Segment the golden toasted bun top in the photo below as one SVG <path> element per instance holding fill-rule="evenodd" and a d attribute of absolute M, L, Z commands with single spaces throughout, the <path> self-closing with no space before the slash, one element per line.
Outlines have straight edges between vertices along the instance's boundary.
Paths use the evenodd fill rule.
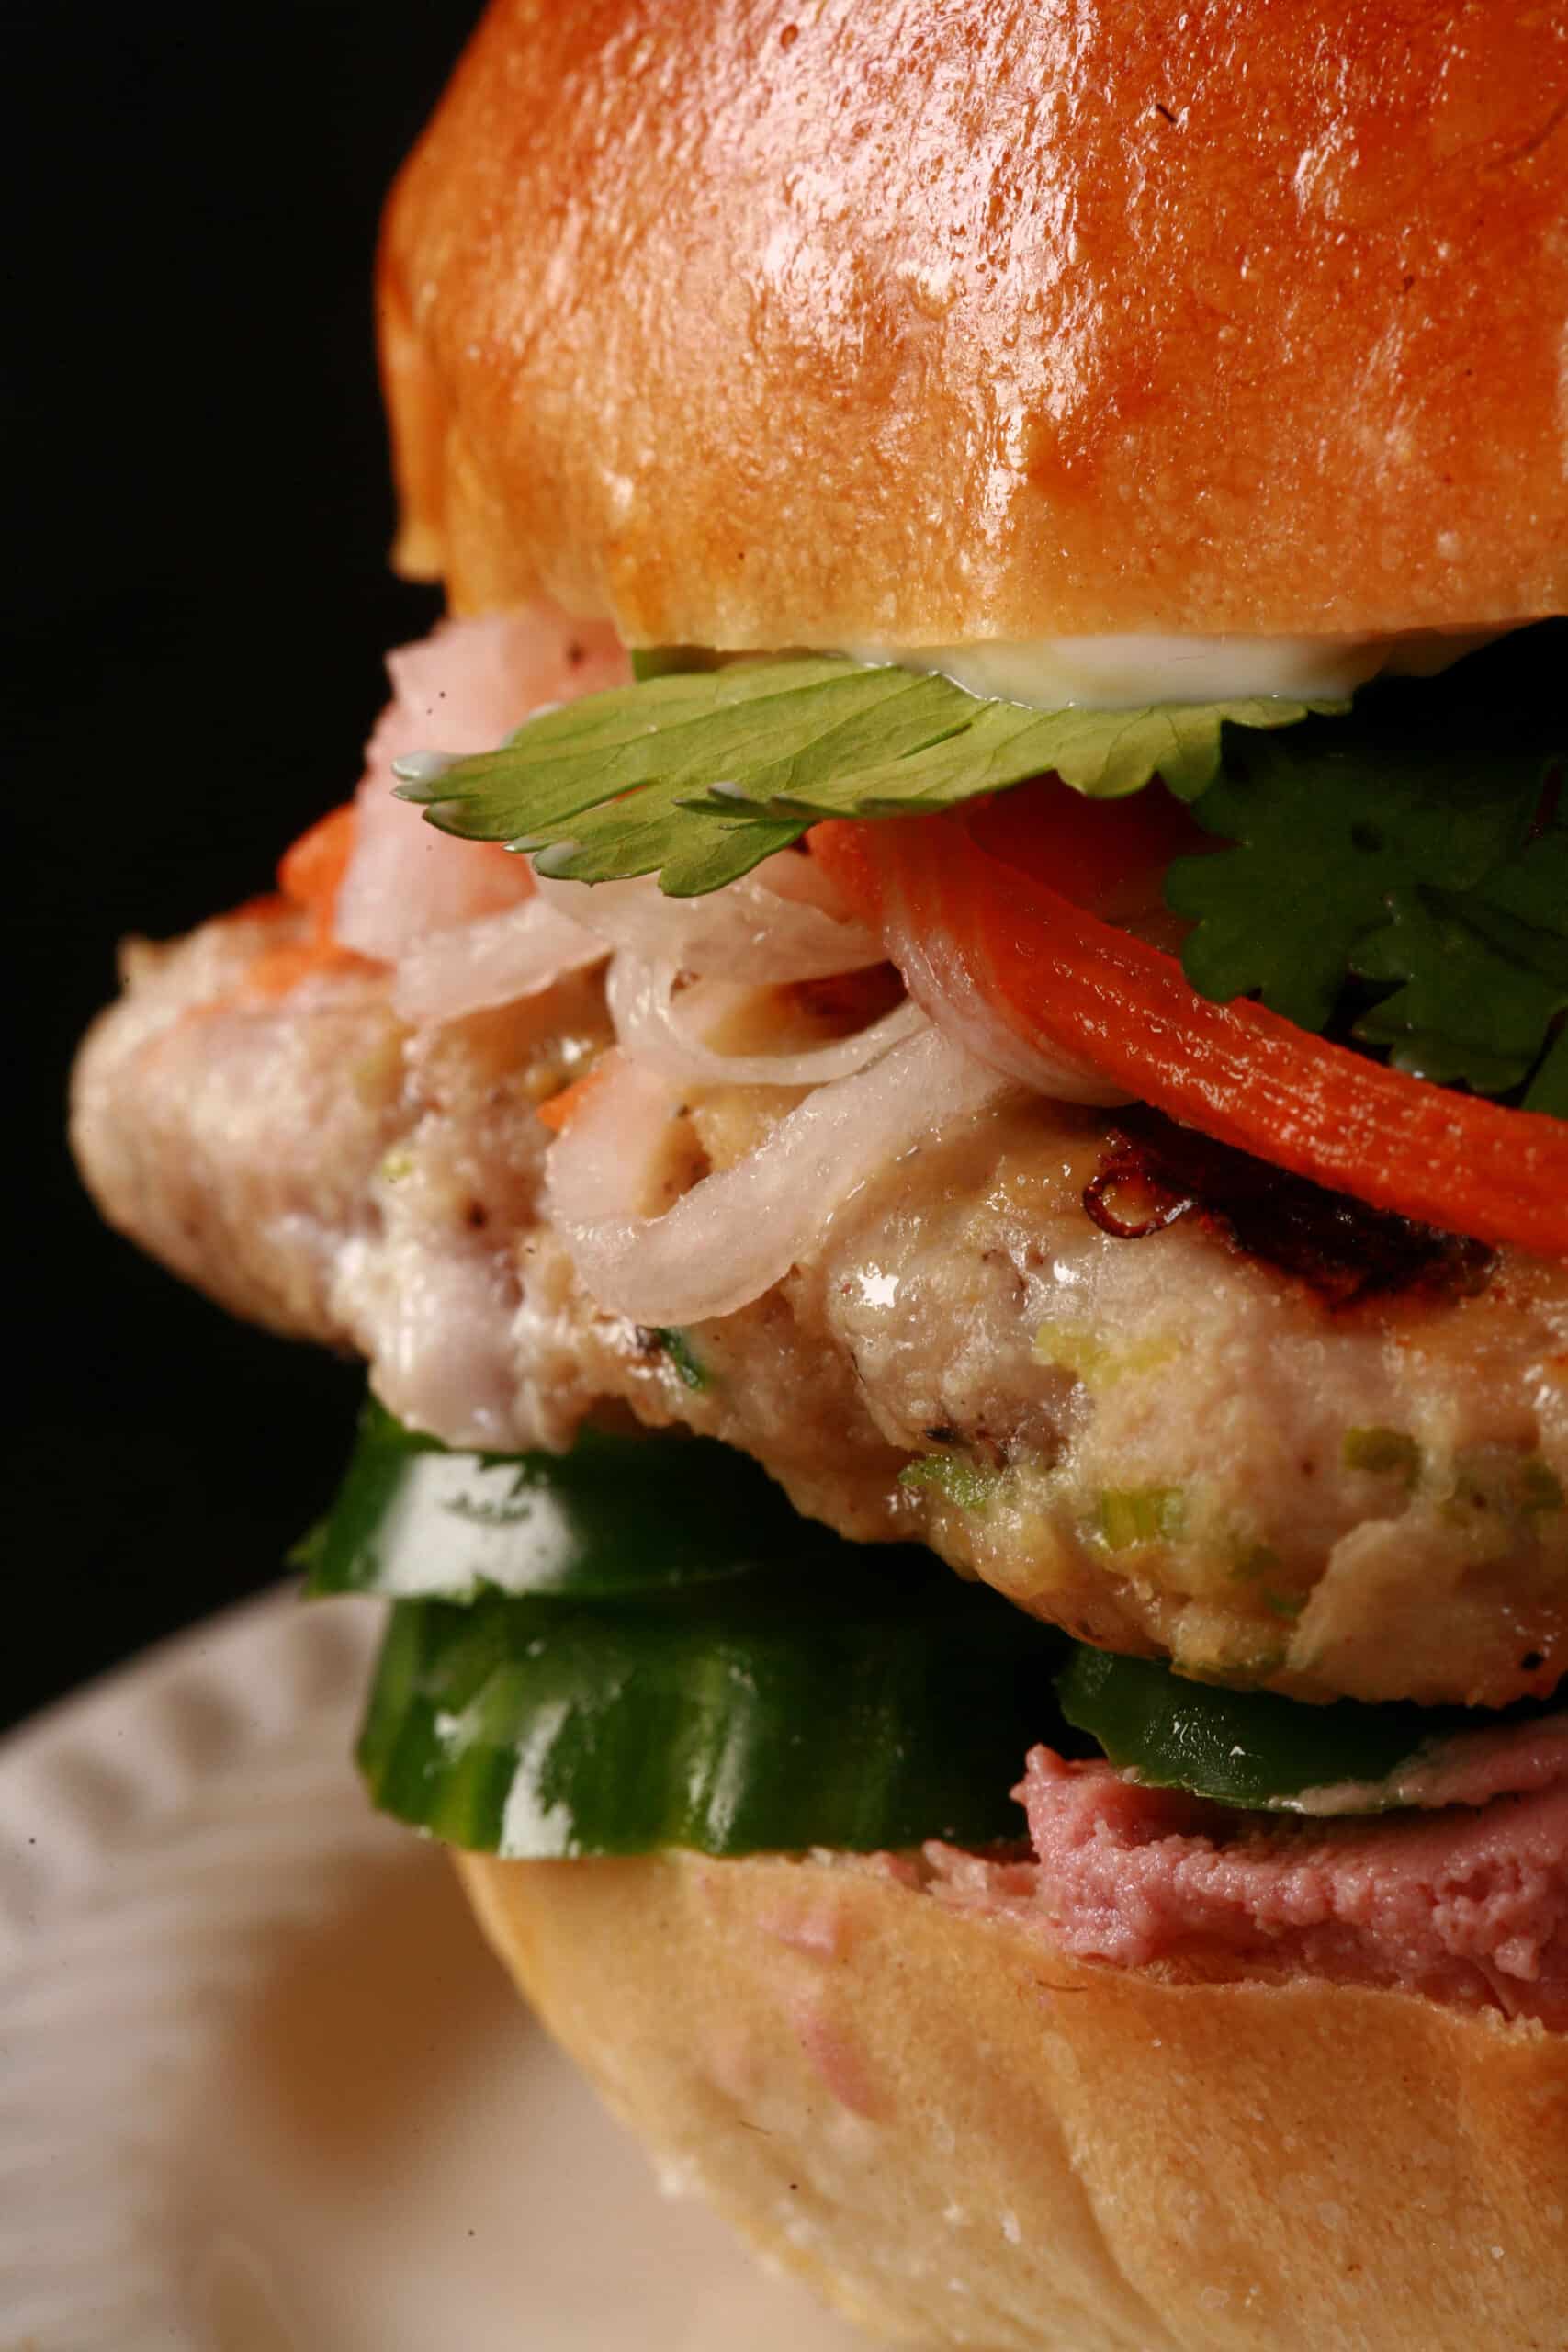
<path fill-rule="evenodd" d="M 380 266 L 385 369 L 404 514 L 399 558 L 469 608 L 547 593 L 644 642 L 912 644 L 1101 632 L 1364 633 L 1512 621 L 1568 608 L 1568 14 L 1491 0 L 495 0 L 389 202 Z"/>

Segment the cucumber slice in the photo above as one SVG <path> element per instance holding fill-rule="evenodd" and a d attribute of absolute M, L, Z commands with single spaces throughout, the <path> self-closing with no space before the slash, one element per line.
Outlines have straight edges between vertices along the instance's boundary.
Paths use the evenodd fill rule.
<path fill-rule="evenodd" d="M 359 1754 L 377 1803 L 404 1820 L 477 1849 L 528 1856 L 635 1853 L 674 1843 L 720 1854 L 825 1845 L 864 1849 L 908 1845 L 934 1836 L 978 1845 L 1018 1838 L 1022 1826 L 1009 1792 L 1033 1742 L 1103 1754 L 1144 1781 L 1238 1807 L 1374 1810 L 1405 1803 L 1400 1769 L 1478 1729 L 1556 1711 L 1556 1697 L 1494 1714 L 1342 1702 L 1325 1707 L 1190 1681 L 1161 1664 L 1084 1648 L 943 1567 L 924 1549 L 856 1545 L 800 1517 L 751 1460 L 710 1440 L 583 1432 L 570 1455 L 453 1453 L 370 1404 L 339 1501 L 303 1549 L 312 1590 L 380 1592 L 395 1601 Z"/>
<path fill-rule="evenodd" d="M 1270 1693 L 1228 1689 L 1184 1679 L 1161 1663 L 1076 1646 L 1055 1688 L 1066 1722 L 1093 1737 L 1111 1762 L 1153 1785 L 1176 1788 L 1238 1808 L 1288 1808 L 1305 1792 L 1347 1785 L 1357 1792 L 1353 1810 L 1379 1810 L 1377 1790 L 1420 1752 L 1479 1731 L 1559 1711 L 1561 1699 L 1526 1702 L 1499 1713 L 1402 1703 L 1369 1704 L 1344 1700 L 1319 1707 Z"/>
<path fill-rule="evenodd" d="M 976 1846 L 1020 1839 L 1023 1821 L 1010 1796 L 1029 1746 L 1055 1723 L 1050 1683 L 1062 1639 L 981 1587 L 964 1585 L 917 1552 L 848 1566 L 746 1580 L 634 1602 L 572 1602 L 481 1594 L 471 1605 L 400 1601 L 394 1606 L 358 1756 L 376 1804 L 400 1818 L 467 1848 L 527 1858 L 633 1854 L 676 1845 L 719 1855 L 825 1846 L 873 1851 L 941 1837 Z"/>
<path fill-rule="evenodd" d="M 484 1587 L 509 1593 L 603 1599 L 728 1580 L 852 1548 L 796 1514 L 781 1489 L 747 1456 L 709 1439 L 611 1434 L 585 1428 L 570 1453 L 498 1456 L 447 1451 L 434 1439 L 406 1430 L 372 1399 L 363 1412 L 355 1451 L 333 1508 L 298 1553 L 311 1594 L 356 1590 L 402 1599 L 470 1600 Z"/>

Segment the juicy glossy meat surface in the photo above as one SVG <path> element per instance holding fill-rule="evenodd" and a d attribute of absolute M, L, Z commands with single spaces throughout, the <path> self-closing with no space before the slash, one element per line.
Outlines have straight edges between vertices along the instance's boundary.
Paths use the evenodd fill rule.
<path fill-rule="evenodd" d="M 229 1306 L 276 1327 L 359 1350 L 389 1407 L 456 1444 L 562 1446 L 584 1413 L 616 1399 L 651 1425 L 689 1424 L 754 1452 L 805 1510 L 861 1538 L 922 1536 L 957 1566 L 1101 1645 L 1168 1653 L 1191 1669 L 1299 1692 L 1497 1702 L 1551 1685 L 1568 1664 L 1568 1271 L 1501 1252 L 1341 1297 L 1240 1244 L 1223 1216 L 1190 1215 L 1122 1238 L 1085 1206 L 1117 1148 L 1115 1117 L 1011 1093 L 931 1148 L 906 1156 L 841 1210 L 813 1256 L 746 1309 L 685 1334 L 705 1385 L 693 1388 L 657 1336 L 593 1306 L 540 1207 L 548 1135 L 536 1105 L 581 1069 L 609 1035 L 597 980 L 413 1035 L 390 1012 L 387 975 L 373 965 L 321 973 L 281 996 L 253 985 L 254 958 L 295 919 L 261 910 L 210 925 L 172 948 L 130 951 L 127 993 L 89 1038 L 76 1078 L 74 1138 L 86 1178 L 112 1221 Z M 694 1089 L 687 1105 L 694 1173 L 750 1149 L 795 1095 L 777 1089 Z"/>

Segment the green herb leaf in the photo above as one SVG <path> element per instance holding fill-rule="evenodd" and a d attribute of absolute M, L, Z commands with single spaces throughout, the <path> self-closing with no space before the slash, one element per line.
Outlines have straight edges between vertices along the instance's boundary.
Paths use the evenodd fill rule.
<path fill-rule="evenodd" d="M 663 675 L 710 670 L 718 666 L 718 657 L 705 649 L 682 645 L 632 649 L 629 658 L 634 679 L 640 684 Z"/>
<path fill-rule="evenodd" d="M 932 1488 L 955 1508 L 970 1511 L 984 1511 L 995 1501 L 1008 1482 L 1005 1472 L 990 1469 L 962 1456 L 931 1453 L 907 1464 L 899 1474 L 898 1484 L 908 1489 Z"/>
<path fill-rule="evenodd" d="M 1388 925 L 1359 945 L 1353 966 L 1362 978 L 1402 983 L 1355 1024 L 1359 1039 L 1385 1046 L 1394 1066 L 1443 1083 L 1464 1082 L 1479 1092 L 1495 1095 L 1523 1084 L 1541 1057 L 1553 1026 L 1568 1008 L 1568 831 L 1554 827 L 1470 891 L 1405 888 L 1390 892 Z M 1529 1107 L 1551 1109 L 1561 1091 L 1561 1077 L 1543 1072 L 1544 1084 Z"/>
<path fill-rule="evenodd" d="M 1555 1038 L 1538 1068 L 1523 1098 L 1523 1107 L 1558 1117 L 1568 1118 L 1568 1027 L 1560 1027 Z"/>
<path fill-rule="evenodd" d="M 1224 775 L 1196 801 L 1192 813 L 1204 829 L 1236 845 L 1220 853 L 1175 861 L 1167 878 L 1167 904 L 1199 924 L 1182 952 L 1186 975 L 1202 994 L 1221 1001 L 1249 994 L 1303 1028 L 1319 1032 L 1332 1017 L 1361 940 L 1389 921 L 1389 895 L 1416 886 L 1460 891 L 1478 883 L 1520 845 L 1541 791 L 1545 763 L 1539 748 L 1490 749 L 1480 760 L 1471 743 L 1425 741 L 1404 727 L 1357 722 L 1333 727 L 1318 723 L 1280 738 L 1253 737 L 1233 749 Z"/>
<path fill-rule="evenodd" d="M 1111 712 L 1075 709 L 1051 713 L 972 695 L 945 678 L 810 654 L 671 673 L 581 700 L 527 721 L 501 751 L 453 762 L 434 774 L 423 759 L 400 767 L 401 796 L 423 805 L 432 822 L 464 838 L 499 841 L 535 854 L 541 872 L 592 882 L 657 871 L 667 893 L 695 896 L 734 880 L 820 818 L 928 813 L 1049 772 L 1090 797 L 1120 797 L 1142 787 L 1156 771 L 1181 797 L 1201 794 L 1217 773 L 1225 723 L 1259 730 L 1289 727 L 1305 716 L 1305 705 L 1270 699 Z"/>
<path fill-rule="evenodd" d="M 1418 1484 L 1422 1466 L 1422 1449 L 1408 1431 L 1382 1425 L 1364 1425 L 1348 1428 L 1342 1442 L 1341 1458 L 1345 1467 L 1378 1476 L 1396 1476 L 1409 1490 Z"/>
<path fill-rule="evenodd" d="M 712 1376 L 697 1353 L 685 1331 L 679 1327 L 648 1327 L 648 1340 L 665 1355 L 684 1386 L 694 1393 L 705 1393 L 712 1385 Z"/>
<path fill-rule="evenodd" d="M 1199 823 L 1233 846 L 1174 862 L 1166 879 L 1166 903 L 1196 924 L 1182 948 L 1186 976 L 1201 993 L 1219 1001 L 1252 995 L 1306 1030 L 1335 1025 L 1416 1075 L 1491 1094 L 1508 1093 L 1531 1080 L 1527 1106 L 1568 1114 L 1568 1050 L 1552 1043 L 1568 1001 L 1568 831 L 1550 811 L 1551 783 L 1568 735 L 1559 690 L 1568 631 L 1548 623 L 1470 657 L 1437 679 L 1381 684 L 1364 691 L 1348 720 L 1310 722 L 1285 735 L 1229 737 L 1224 773 L 1192 807 Z"/>
<path fill-rule="evenodd" d="M 1179 1539 L 1186 1523 L 1186 1500 L 1182 1487 L 1150 1486 L 1136 1488 L 1107 1491 L 1100 1498 L 1095 1522 L 1096 1533 L 1110 1551 L 1120 1551 L 1138 1544 Z"/>

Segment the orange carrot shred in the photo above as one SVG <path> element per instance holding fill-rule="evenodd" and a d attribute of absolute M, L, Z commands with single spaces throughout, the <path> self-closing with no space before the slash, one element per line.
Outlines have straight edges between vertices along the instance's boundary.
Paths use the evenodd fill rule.
<path fill-rule="evenodd" d="M 316 913 L 318 923 L 330 932 L 335 901 L 354 844 L 357 813 L 352 801 L 328 813 L 299 837 L 282 857 L 277 871 L 278 885 L 286 899 Z"/>
<path fill-rule="evenodd" d="M 604 1065 L 600 1064 L 537 1106 L 537 1116 L 552 1131 L 558 1134 L 568 1126 L 583 1106 L 587 1099 L 602 1081 L 604 1075 Z"/>

